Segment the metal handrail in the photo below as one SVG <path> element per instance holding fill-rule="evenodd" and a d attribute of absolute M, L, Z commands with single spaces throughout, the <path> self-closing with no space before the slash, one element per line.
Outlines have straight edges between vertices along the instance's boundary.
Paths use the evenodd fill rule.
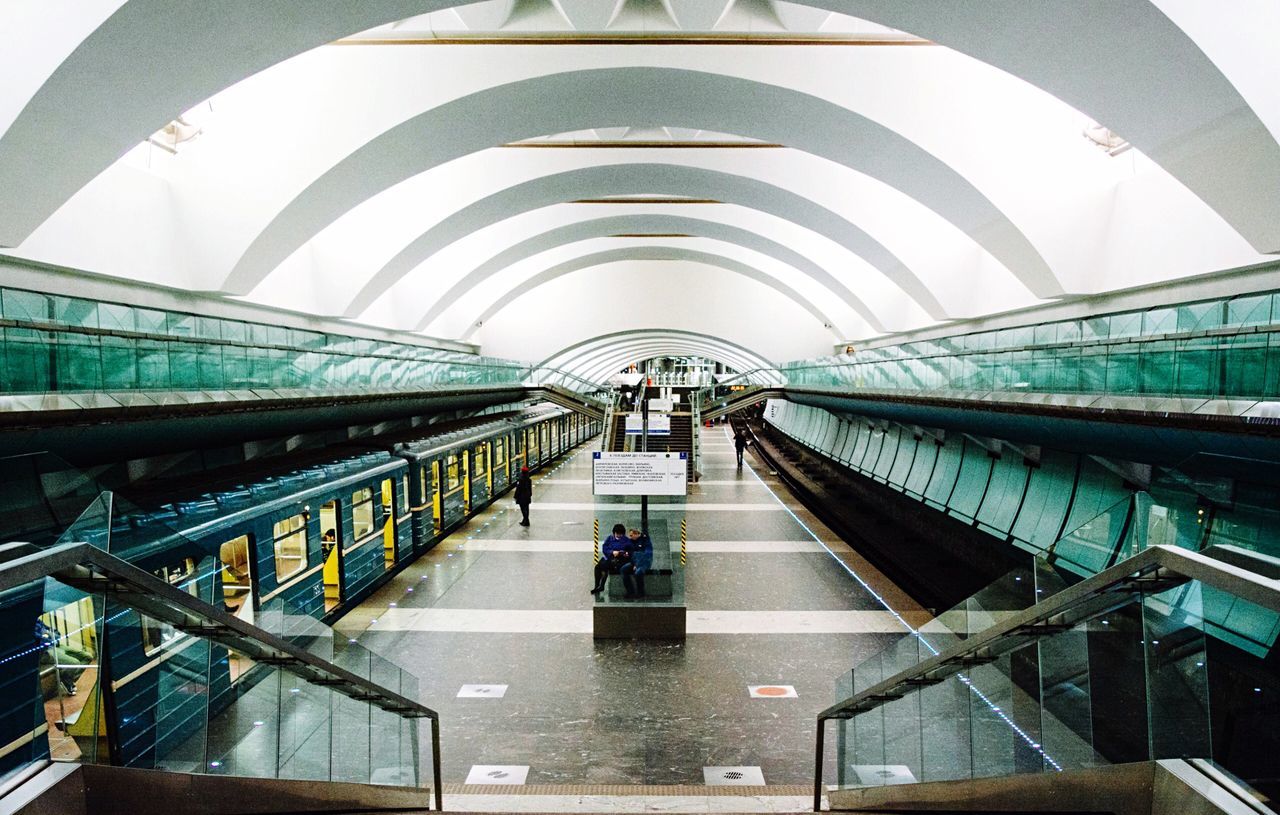
<path fill-rule="evenodd" d="M 747 389 L 722 398 L 721 404 L 707 408 L 703 414 L 704 420 L 714 419 L 738 409 L 744 401 L 753 403 L 765 398 L 786 398 L 786 389 L 773 386 L 752 386 Z M 716 401 L 713 397 L 707 401 Z"/>
<path fill-rule="evenodd" d="M 104 592 L 125 605 L 186 633 L 230 647 L 257 662 L 280 668 L 318 686 L 330 688 L 356 701 L 367 702 L 403 718 L 426 718 L 431 720 L 434 794 L 437 809 L 443 809 L 441 779 L 439 713 L 339 666 L 181 590 L 101 548 L 82 542 L 71 542 L 44 549 L 25 544 L 7 544 L 0 551 L 0 593 L 49 577 L 88 593 Z"/>
<path fill-rule="evenodd" d="M 1031 641 L 1068 631 L 1080 622 L 1102 615 L 1131 601 L 1133 593 L 1171 588 L 1189 581 L 1196 581 L 1280 613 L 1280 579 L 1272 579 L 1201 553 L 1165 545 L 1155 545 L 977 633 L 900 672 L 841 701 L 817 714 L 814 790 L 814 811 L 819 811 L 821 802 L 825 723 L 833 719 L 848 719 L 932 685 L 975 665 L 987 664 Z M 923 637 L 917 630 L 911 636 Z"/>

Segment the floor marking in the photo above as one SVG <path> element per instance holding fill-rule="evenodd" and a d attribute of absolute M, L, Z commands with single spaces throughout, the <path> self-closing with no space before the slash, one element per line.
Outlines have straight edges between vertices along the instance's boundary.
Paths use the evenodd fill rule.
<path fill-rule="evenodd" d="M 758 794 L 728 796 L 721 793 L 693 795 L 652 794 L 648 795 L 584 794 L 563 795 L 537 794 L 504 795 L 496 792 L 476 793 L 445 793 L 445 810 L 450 812 L 503 813 L 576 813 L 583 815 L 597 815 L 603 813 L 685 813 L 701 815 L 716 812 L 751 813 L 804 813 L 812 810 L 812 795 L 780 795 L 767 792 L 770 788 L 762 786 Z M 697 788 L 710 791 L 703 785 Z"/>
<path fill-rule="evenodd" d="M 529 765 L 473 765 L 466 779 L 465 784 L 482 785 L 521 785 L 525 784 L 529 770 Z"/>
<path fill-rule="evenodd" d="M 901 784 L 913 784 L 918 782 L 907 765 L 848 765 L 850 769 L 861 784 L 872 786 L 879 786 Z"/>
<path fill-rule="evenodd" d="M 768 699 L 775 698 L 798 698 L 798 694 L 795 690 L 794 686 L 786 685 L 748 685 L 749 697 L 754 698 Z"/>
<path fill-rule="evenodd" d="M 708 785 L 764 786 L 765 782 L 760 766 L 709 766 L 704 768 L 704 782 Z"/>
<path fill-rule="evenodd" d="M 542 633 L 547 634 L 590 634 L 593 630 L 593 611 L 589 610 L 426 608 L 426 609 L 389 609 L 368 630 L 372 632 Z M 814 610 L 762 610 L 754 611 L 689 609 L 687 613 L 687 634 L 741 635 L 762 634 L 886 634 L 899 632 L 900 628 L 894 617 L 882 611 Z"/>
<path fill-rule="evenodd" d="M 675 503 L 651 503 L 649 507 L 649 512 L 714 511 L 759 512 L 790 511 L 783 505 L 775 503 L 689 503 L 685 502 Z M 531 506 L 531 512 L 544 511 L 599 511 L 603 513 L 622 511 L 640 511 L 637 504 L 557 503 L 535 503 Z"/>
<path fill-rule="evenodd" d="M 699 541 L 689 540 L 688 553 L 784 554 L 797 553 L 821 553 L 825 551 L 820 544 L 809 540 L 792 541 L 786 540 L 756 541 Z M 590 541 L 574 540 L 516 540 L 476 539 L 458 545 L 459 549 L 475 552 L 521 552 L 576 553 L 591 552 L 594 547 Z M 673 541 L 670 548 L 674 552 L 679 551 L 679 541 Z"/>
<path fill-rule="evenodd" d="M 468 698 L 499 699 L 504 697 L 509 685 L 501 684 L 464 684 L 461 688 L 455 698 Z"/>
<path fill-rule="evenodd" d="M 756 481 L 746 479 L 736 480 L 711 480 L 703 479 L 694 483 L 694 486 L 744 486 L 749 487 L 764 486 Z M 591 479 L 566 479 L 556 478 L 551 486 L 571 485 L 576 486 L 589 486 L 593 483 Z"/>

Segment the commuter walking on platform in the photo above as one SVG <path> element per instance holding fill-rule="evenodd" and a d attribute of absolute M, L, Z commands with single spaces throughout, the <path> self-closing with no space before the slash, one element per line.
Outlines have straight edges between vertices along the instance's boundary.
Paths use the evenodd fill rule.
<path fill-rule="evenodd" d="M 601 550 L 602 555 L 596 564 L 594 570 L 594 584 L 591 594 L 598 594 L 604 590 L 609 574 L 619 573 L 625 564 L 629 563 L 634 544 L 627 535 L 625 526 L 621 524 L 615 524 L 611 535 L 602 543 Z"/>
<path fill-rule="evenodd" d="M 735 432 L 734 442 L 737 458 L 737 468 L 743 467 L 744 451 L 747 445 L 747 438 L 743 430 L 739 429 Z"/>
<path fill-rule="evenodd" d="M 520 508 L 523 516 L 520 525 L 529 527 L 529 508 L 532 498 L 532 484 L 528 467 L 524 466 L 521 470 L 514 492 L 514 498 L 516 503 Z"/>

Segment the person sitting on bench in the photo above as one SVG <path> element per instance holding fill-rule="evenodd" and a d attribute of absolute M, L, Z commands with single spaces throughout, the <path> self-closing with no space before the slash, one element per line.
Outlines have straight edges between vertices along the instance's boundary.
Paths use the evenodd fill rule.
<path fill-rule="evenodd" d="M 596 564 L 594 569 L 595 583 L 591 593 L 598 594 L 603 591 L 609 574 L 617 574 L 630 559 L 632 543 L 626 534 L 626 528 L 621 524 L 615 524 L 612 533 L 602 544 L 602 556 Z"/>
<path fill-rule="evenodd" d="M 653 556 L 653 546 L 650 537 L 637 529 L 630 529 L 628 535 L 632 549 L 629 561 L 621 566 L 620 571 L 626 591 L 625 598 L 645 597 L 645 591 L 644 576 L 652 566 Z M 634 575 L 634 585 L 632 580 Z"/>

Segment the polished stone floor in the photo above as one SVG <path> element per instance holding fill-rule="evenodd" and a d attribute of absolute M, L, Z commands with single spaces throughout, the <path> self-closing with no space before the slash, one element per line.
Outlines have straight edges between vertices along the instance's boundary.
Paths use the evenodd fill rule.
<path fill-rule="evenodd" d="M 916 625 L 926 620 L 920 609 L 798 504 L 752 456 L 740 471 L 724 426 L 704 429 L 703 477 L 686 498 L 653 511 L 688 520 L 689 558 L 686 580 L 689 634 L 685 642 L 595 641 L 591 634 L 591 454 L 598 442 L 589 442 L 535 480 L 531 527 L 521 527 L 509 498 L 499 502 L 434 549 L 337 625 L 340 630 L 419 676 L 418 698 L 441 714 L 444 782 L 463 783 L 474 765 L 528 765 L 528 785 L 702 785 L 705 766 L 759 766 L 768 785 L 811 784 L 815 714 L 833 701 L 835 677 L 905 633 L 897 612 Z M 795 697 L 751 698 L 747 686 L 793 685 Z M 503 696 L 457 695 L 470 684 L 506 685 Z"/>

